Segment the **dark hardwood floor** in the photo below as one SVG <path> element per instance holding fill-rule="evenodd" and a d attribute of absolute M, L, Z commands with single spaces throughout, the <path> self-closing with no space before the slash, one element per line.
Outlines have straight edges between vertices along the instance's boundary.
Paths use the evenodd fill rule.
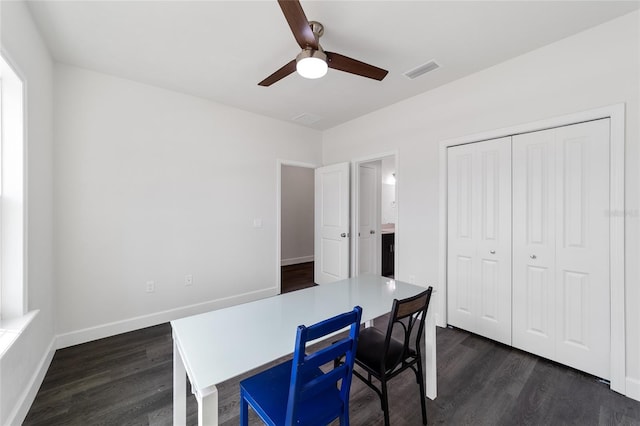
<path fill-rule="evenodd" d="M 314 262 L 307 262 L 305 263 L 297 264 L 281 267 L 281 292 L 284 293 L 315 286 L 314 279 Z"/>
<path fill-rule="evenodd" d="M 427 403 L 429 424 L 462 425 L 640 425 L 640 403 L 611 391 L 594 377 L 457 329 L 438 329 L 438 398 Z M 170 324 L 163 324 L 144 329 L 60 350 L 56 354 L 24 424 L 30 425 L 170 425 L 172 421 L 172 345 Z M 392 426 L 421 424 L 418 391 L 413 372 L 407 371 L 390 382 L 390 412 Z M 351 424 L 356 425 L 379 425 L 383 423 L 378 396 L 354 377 L 350 398 Z M 219 385 L 220 421 L 226 425 L 238 425 L 239 380 L 254 373 L 257 369 Z M 188 395 L 188 425 L 197 425 L 197 409 L 194 396 Z M 383 327 L 387 319 L 377 319 L 376 326 Z M 262 424 L 252 415 L 252 424 Z"/>

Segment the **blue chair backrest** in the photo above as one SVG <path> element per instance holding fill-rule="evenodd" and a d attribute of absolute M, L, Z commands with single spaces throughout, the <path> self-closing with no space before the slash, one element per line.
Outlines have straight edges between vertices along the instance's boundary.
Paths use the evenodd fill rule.
<path fill-rule="evenodd" d="M 353 311 L 341 314 L 337 316 L 308 327 L 298 326 L 292 369 L 288 404 L 285 424 L 293 424 L 292 421 L 297 418 L 296 410 L 301 403 L 327 391 L 331 388 L 335 389 L 339 386 L 343 409 L 348 409 L 348 402 L 354 362 L 362 312 L 362 307 L 356 306 Z M 306 343 L 351 326 L 348 336 L 328 346 L 310 354 L 306 354 Z M 344 363 L 319 377 L 314 377 L 308 381 L 310 373 L 333 360 L 344 357 Z M 332 413 L 326 413 L 329 417 Z"/>

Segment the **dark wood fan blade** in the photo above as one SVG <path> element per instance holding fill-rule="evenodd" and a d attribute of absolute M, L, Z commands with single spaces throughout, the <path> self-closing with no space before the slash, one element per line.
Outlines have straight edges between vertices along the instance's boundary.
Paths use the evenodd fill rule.
<path fill-rule="evenodd" d="M 388 73 L 388 71 L 365 63 L 336 53 L 326 51 L 328 67 L 334 69 L 362 76 L 380 81 L 383 80 Z"/>
<path fill-rule="evenodd" d="M 264 87 L 269 86 L 296 71 L 296 60 L 294 59 L 285 65 L 265 79 L 257 84 Z"/>
<path fill-rule="evenodd" d="M 303 49 L 310 47 L 316 50 L 318 49 L 318 41 L 312 30 L 301 5 L 298 0 L 277 0 L 299 46 Z"/>

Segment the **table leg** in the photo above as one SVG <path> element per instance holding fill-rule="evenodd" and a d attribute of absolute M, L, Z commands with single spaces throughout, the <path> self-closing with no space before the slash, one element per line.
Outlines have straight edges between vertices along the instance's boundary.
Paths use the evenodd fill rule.
<path fill-rule="evenodd" d="M 429 399 L 435 399 L 437 395 L 437 380 L 436 357 L 436 327 L 433 309 L 428 309 L 427 314 L 425 328 L 425 356 L 426 360 L 425 371 L 426 394 Z"/>
<path fill-rule="evenodd" d="M 198 426 L 218 426 L 218 393 L 217 388 L 214 386 L 210 388 L 209 387 L 207 395 L 203 395 L 196 393 L 196 397 L 198 404 Z"/>
<path fill-rule="evenodd" d="M 181 355 L 174 339 L 173 354 L 173 424 L 177 426 L 186 424 L 186 370 Z"/>

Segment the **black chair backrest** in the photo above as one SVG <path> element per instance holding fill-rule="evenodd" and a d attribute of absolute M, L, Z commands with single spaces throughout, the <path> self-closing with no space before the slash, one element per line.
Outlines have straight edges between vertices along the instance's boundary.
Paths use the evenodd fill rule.
<path fill-rule="evenodd" d="M 400 300 L 394 299 L 387 331 L 384 349 L 386 354 L 382 362 L 387 368 L 390 364 L 387 362 L 392 361 L 391 367 L 385 370 L 393 370 L 399 363 L 407 358 L 413 349 L 419 358 L 421 355 L 421 340 L 424 333 L 424 324 L 432 292 L 431 286 L 424 291 L 415 296 Z M 393 332 L 397 325 L 402 329 L 403 335 L 402 343 L 404 347 L 402 354 L 397 360 L 386 360 L 389 353 L 389 347 L 392 337 Z M 416 333 L 413 332 L 417 325 Z"/>

